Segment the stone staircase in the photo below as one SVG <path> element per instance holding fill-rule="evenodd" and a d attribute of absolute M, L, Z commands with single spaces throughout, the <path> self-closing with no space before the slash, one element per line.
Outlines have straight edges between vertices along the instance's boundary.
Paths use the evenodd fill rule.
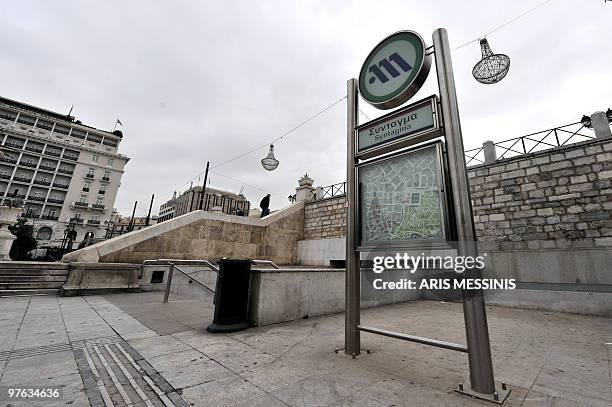
<path fill-rule="evenodd" d="M 69 271 L 68 264 L 55 262 L 0 262 L 0 297 L 24 295 L 58 295 L 60 289 L 66 281 Z"/>

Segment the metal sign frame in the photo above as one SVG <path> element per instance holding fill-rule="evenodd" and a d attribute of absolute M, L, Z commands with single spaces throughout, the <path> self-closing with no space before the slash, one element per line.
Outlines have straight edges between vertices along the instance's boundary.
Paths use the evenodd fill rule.
<path fill-rule="evenodd" d="M 355 130 L 358 126 L 358 81 L 350 78 L 347 83 L 347 179 L 346 190 L 347 200 L 346 265 L 345 353 L 354 356 L 360 353 L 362 331 L 453 350 L 467 352 L 470 374 L 471 394 L 476 397 L 499 403 L 504 401 L 509 392 L 504 388 L 496 391 L 493 370 L 484 295 L 481 289 L 463 293 L 463 308 L 467 346 L 364 326 L 360 322 L 360 288 L 359 214 L 356 200 L 358 188 L 356 172 L 356 165 L 359 161 L 356 157 Z M 453 234 L 457 242 L 457 256 L 478 256 L 465 159 L 453 70 L 447 32 L 443 27 L 432 32 L 433 46 L 426 49 L 432 51 L 427 55 L 434 54 L 440 99 L 440 106 L 446 153 L 445 157 L 449 178 L 448 205 L 454 215 Z M 470 277 L 480 278 L 480 271 L 474 270 Z M 460 392 L 466 392 L 460 387 Z"/>
<path fill-rule="evenodd" d="M 365 159 L 423 142 L 441 136 L 441 129 L 438 105 L 439 103 L 436 94 L 415 103 L 382 116 L 356 127 L 355 146 L 355 158 Z M 378 143 L 362 150 L 359 149 L 359 132 L 377 126 L 395 118 L 417 110 L 430 104 L 432 111 L 432 126 L 413 131 L 409 131 Z"/>

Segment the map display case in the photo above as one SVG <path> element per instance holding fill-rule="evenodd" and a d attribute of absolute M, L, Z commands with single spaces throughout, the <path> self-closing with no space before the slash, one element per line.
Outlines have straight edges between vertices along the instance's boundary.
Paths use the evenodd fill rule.
<path fill-rule="evenodd" d="M 359 189 L 360 247 L 370 249 L 379 247 L 383 249 L 393 246 L 417 245 L 421 243 L 446 241 L 445 206 L 443 188 L 444 183 L 441 161 L 441 143 L 437 142 L 424 147 L 359 165 L 357 169 L 357 180 Z"/>

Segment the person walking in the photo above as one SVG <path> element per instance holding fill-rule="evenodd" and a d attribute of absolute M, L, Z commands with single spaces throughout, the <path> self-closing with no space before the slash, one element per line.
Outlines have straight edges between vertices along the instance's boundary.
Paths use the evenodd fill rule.
<path fill-rule="evenodd" d="M 270 214 L 269 206 L 270 204 L 270 194 L 268 194 L 261 200 L 260 204 L 261 212 L 261 216 L 262 218 Z"/>

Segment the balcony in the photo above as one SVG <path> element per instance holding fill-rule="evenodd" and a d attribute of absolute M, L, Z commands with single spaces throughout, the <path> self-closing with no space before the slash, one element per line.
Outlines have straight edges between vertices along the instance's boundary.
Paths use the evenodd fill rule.
<path fill-rule="evenodd" d="M 59 219 L 59 217 L 54 215 L 44 215 L 43 214 L 42 219 L 50 220 L 54 220 L 55 221 Z"/>
<path fill-rule="evenodd" d="M 69 185 L 66 184 L 56 183 L 51 184 L 56 188 L 67 189 L 69 188 Z"/>
<path fill-rule="evenodd" d="M 46 150 L 44 154 L 57 157 L 61 157 L 61 151 L 47 150 Z"/>
<path fill-rule="evenodd" d="M 38 179 L 35 179 L 34 182 L 34 184 L 42 185 L 46 186 L 50 186 L 52 182 Z"/>
<path fill-rule="evenodd" d="M 87 220 L 87 224 L 90 225 L 100 225 L 100 221 L 99 220 L 95 220 L 89 219 L 91 220 Z"/>
<path fill-rule="evenodd" d="M 62 158 L 65 159 L 69 160 L 76 161 L 78 160 L 78 156 L 74 155 L 66 154 L 64 154 Z"/>
<path fill-rule="evenodd" d="M 88 173 L 83 176 L 88 179 L 93 179 L 95 178 L 94 174 L 93 174 Z"/>
<path fill-rule="evenodd" d="M 10 179 L 11 175 L 10 177 L 10 174 L 0 174 L 0 179 Z"/>
<path fill-rule="evenodd" d="M 27 218 L 38 218 L 40 217 L 40 213 L 33 212 L 27 211 L 26 213 L 25 211 L 23 216 L 25 216 Z"/>
<path fill-rule="evenodd" d="M 92 209 L 104 211 L 105 209 L 105 205 L 99 204 L 92 204 Z"/>
<path fill-rule="evenodd" d="M 73 173 L 73 169 L 58 168 L 57 171 L 61 173 L 72 175 Z"/>
<path fill-rule="evenodd" d="M 33 147 L 29 146 L 27 146 L 24 148 L 28 151 L 31 151 L 37 153 L 42 153 L 42 148 Z"/>
<path fill-rule="evenodd" d="M 60 199 L 55 199 L 49 198 L 48 200 L 47 198 L 47 203 L 50 204 L 55 204 L 62 205 L 64 202 L 64 200 Z"/>
<path fill-rule="evenodd" d="M 35 168 L 37 167 L 37 163 L 23 162 L 24 161 L 20 162 L 19 161 L 19 165 L 25 166 L 33 168 Z"/>
<path fill-rule="evenodd" d="M 69 220 L 69 224 L 71 221 L 71 223 L 78 224 L 78 225 L 83 224 L 84 220 L 81 218 L 72 218 Z"/>
<path fill-rule="evenodd" d="M 6 197 L 9 198 L 13 198 L 24 199 L 26 198 L 25 194 L 16 194 L 18 195 L 11 194 L 7 194 Z"/>
<path fill-rule="evenodd" d="M 13 181 L 26 183 L 30 183 L 32 180 L 32 178 L 25 177 L 19 176 L 14 176 L 13 179 Z"/>
<path fill-rule="evenodd" d="M 73 203 L 73 206 L 77 207 L 88 208 L 89 204 L 86 202 L 81 202 L 77 201 Z"/>
<path fill-rule="evenodd" d="M 53 167 L 45 165 L 40 165 L 39 168 L 41 170 L 49 171 L 51 172 L 55 172 L 55 167 Z"/>
<path fill-rule="evenodd" d="M 103 176 L 101 179 L 101 181 L 106 182 L 110 182 L 110 178 L 106 176 Z"/>
<path fill-rule="evenodd" d="M 4 144 L 5 146 L 10 147 L 17 149 L 21 149 L 23 148 L 23 144 L 20 144 L 7 142 L 7 143 Z"/>
<path fill-rule="evenodd" d="M 30 200 L 38 201 L 43 202 L 45 201 L 45 197 L 37 196 L 28 196 L 27 199 Z"/>
<path fill-rule="evenodd" d="M 17 161 L 16 159 L 6 155 L 2 157 L 0 157 L 0 161 L 14 164 L 18 162 Z"/>

